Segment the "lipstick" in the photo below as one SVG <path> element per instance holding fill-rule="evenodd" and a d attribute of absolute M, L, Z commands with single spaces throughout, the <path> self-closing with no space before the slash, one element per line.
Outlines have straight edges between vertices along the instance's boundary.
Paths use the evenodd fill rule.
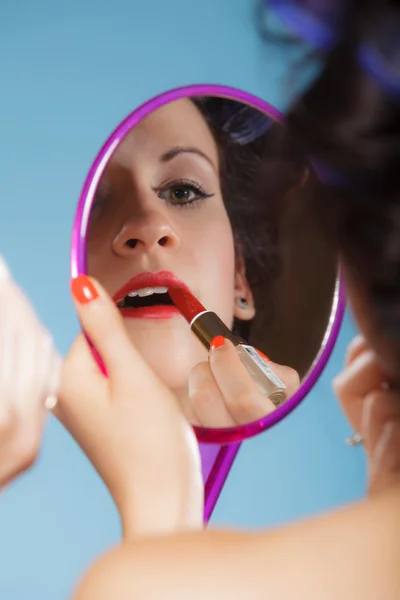
<path fill-rule="evenodd" d="M 241 361 L 261 392 L 268 396 L 275 406 L 280 406 L 286 399 L 286 386 L 277 376 L 266 361 L 262 358 L 257 350 L 240 337 L 233 334 L 216 313 L 206 310 L 204 306 L 186 289 L 178 287 L 168 287 L 168 294 L 175 305 L 189 324 L 193 332 L 208 351 L 212 341 L 217 336 L 222 336 L 232 342 Z"/>

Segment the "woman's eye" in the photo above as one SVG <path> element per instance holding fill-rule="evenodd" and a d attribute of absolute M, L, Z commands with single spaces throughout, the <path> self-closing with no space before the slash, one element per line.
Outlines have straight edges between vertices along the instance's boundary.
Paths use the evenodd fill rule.
<path fill-rule="evenodd" d="M 171 188 L 171 199 L 175 202 L 180 203 L 184 203 L 192 200 L 196 198 L 196 194 L 194 190 L 183 186 L 179 186 L 181 187 Z"/>
<path fill-rule="evenodd" d="M 190 183 L 180 183 L 178 184 L 171 185 L 158 193 L 159 197 L 163 199 L 167 202 L 174 205 L 187 205 L 211 196 L 213 194 L 207 194 L 199 187 Z"/>

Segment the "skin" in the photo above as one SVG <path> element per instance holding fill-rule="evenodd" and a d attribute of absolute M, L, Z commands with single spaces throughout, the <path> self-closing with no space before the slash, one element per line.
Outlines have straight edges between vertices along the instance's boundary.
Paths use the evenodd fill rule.
<path fill-rule="evenodd" d="M 178 526 L 170 535 L 142 535 L 140 528 L 130 530 L 122 544 L 99 559 L 84 577 L 74 596 L 75 600 L 101 600 L 115 596 L 121 600 L 135 598 L 142 600 L 159 597 L 204 599 L 209 598 L 255 598 L 312 600 L 346 598 L 369 600 L 391 600 L 400 596 L 400 557 L 399 550 L 400 528 L 400 459 L 400 421 L 398 408 L 400 401 L 398 394 L 387 389 L 387 375 L 370 342 L 379 338 L 383 341 L 382 334 L 376 333 L 372 339 L 359 337 L 350 345 L 344 371 L 335 381 L 335 388 L 343 408 L 353 426 L 364 435 L 369 467 L 369 493 L 366 500 L 340 510 L 273 531 L 254 534 L 222 531 L 200 531 L 188 533 Z M 369 307 L 356 296 L 353 303 L 357 308 L 356 318 L 360 324 L 368 319 Z M 356 284 L 352 281 L 349 287 L 356 294 Z M 152 515 L 144 511 L 150 521 Z"/>
<path fill-rule="evenodd" d="M 230 328 L 238 311 L 235 300 L 241 294 L 252 302 L 251 293 L 243 269 L 236 273 L 233 234 L 220 190 L 218 149 L 209 128 L 198 109 L 186 98 L 163 106 L 141 121 L 122 141 L 109 163 L 100 185 L 98 204 L 91 219 L 88 243 L 88 273 L 99 280 L 111 296 L 134 275 L 143 272 L 171 271 L 185 282 L 196 296 L 207 308 L 216 312 Z M 207 358 L 207 352 L 190 331 L 182 316 L 163 320 L 139 319 L 126 319 L 125 324 L 131 338 L 146 360 L 171 390 L 178 393 L 187 388 L 189 373 L 195 364 Z M 185 190 L 182 181 L 193 182 L 203 189 L 201 193 L 185 188 L 193 202 L 185 204 L 175 200 L 176 190 Z M 182 152 L 167 160 L 162 158 L 177 147 L 196 149 L 205 156 L 192 152 Z M 241 318 L 250 319 L 255 315 L 252 307 Z M 129 239 L 138 240 L 134 249 L 126 246 Z M 211 196 L 202 199 L 202 192 Z"/>
<path fill-rule="evenodd" d="M 87 251 L 89 274 L 97 278 L 112 297 L 132 277 L 143 272 L 170 271 L 181 278 L 205 307 L 216 312 L 228 327 L 232 327 L 234 316 L 245 321 L 255 317 L 255 309 L 252 294 L 247 281 L 244 262 L 235 253 L 233 234 L 221 192 L 218 148 L 209 127 L 200 112 L 189 99 L 181 99 L 162 107 L 141 121 L 123 140 L 110 160 L 100 183 L 90 222 Z M 275 409 L 274 404 L 257 390 L 229 343 L 212 354 L 208 362 L 208 353 L 192 333 L 183 317 L 178 314 L 175 318 L 159 320 L 125 318 L 125 325 L 130 337 L 149 365 L 180 401 L 187 417 L 192 424 L 211 427 L 230 427 L 260 419 Z M 288 398 L 299 388 L 299 377 L 292 368 L 273 364 L 273 368 L 286 385 Z M 240 306 L 239 298 L 247 299 L 247 307 Z M 236 379 L 231 380 L 230 373 L 237 373 Z"/>
<path fill-rule="evenodd" d="M 98 298 L 85 305 L 75 303 L 82 326 L 93 340 L 105 363 L 109 377 L 108 381 L 99 373 L 83 336 L 79 336 L 64 363 L 56 413 L 84 450 L 110 489 L 121 515 L 124 537 L 122 544 L 98 560 L 84 577 L 75 595 L 76 600 L 170 597 L 178 598 L 263 598 L 334 599 L 347 597 L 385 600 L 399 597 L 400 481 L 399 393 L 386 387 L 396 375 L 393 349 L 374 321 L 363 290 L 346 269 L 347 286 L 355 315 L 364 336 L 355 340 L 349 350 L 344 371 L 334 384 L 340 402 L 353 427 L 364 435 L 369 468 L 369 487 L 367 501 L 290 527 L 254 534 L 202 530 L 202 485 L 198 452 L 192 431 L 183 416 L 175 396 L 149 366 L 140 352 L 134 347 L 118 312 L 105 291 L 98 285 Z M 44 357 L 43 369 L 35 369 L 34 377 L 40 372 L 38 392 L 32 393 L 33 379 L 26 378 L 21 400 L 30 399 L 31 403 L 22 403 L 12 419 L 6 419 L 1 438 L 9 460 L 2 463 L 3 484 L 33 463 L 41 434 L 44 413 L 42 399 L 50 389 L 52 353 L 35 347 L 29 365 L 35 357 Z M 24 341 L 16 355 L 15 368 L 22 375 L 28 330 L 36 333 L 39 345 L 48 338 L 37 324 L 27 303 L 23 300 L 18 306 L 18 323 L 24 323 Z M 2 406 L 18 388 L 9 380 L 1 392 Z M 12 283 L 7 285 L 13 305 L 23 298 Z M 137 395 L 146 396 L 146 403 L 135 403 L 130 400 Z M 27 443 L 26 431 L 35 432 L 34 444 Z M 217 349 L 211 363 L 227 349 Z M 244 387 L 240 396 L 251 395 L 251 389 Z M 228 373 L 236 373 L 231 364 Z"/>
<path fill-rule="evenodd" d="M 124 534 L 124 542 L 95 562 L 83 579 L 74 596 L 75 600 L 102 600 L 110 597 L 143 599 L 157 597 L 190 598 L 261 598 L 335 600 L 348 597 L 365 600 L 398 598 L 400 593 L 399 560 L 400 518 L 399 456 L 400 444 L 398 411 L 399 397 L 384 386 L 388 379 L 367 339 L 359 338 L 350 346 L 345 370 L 335 384 L 340 401 L 353 426 L 365 436 L 370 475 L 369 499 L 353 506 L 288 527 L 255 534 L 202 530 L 202 485 L 198 450 L 192 432 L 174 396 L 156 376 L 130 341 L 120 315 L 104 290 L 97 284 L 97 296 L 87 304 L 75 303 L 82 326 L 95 343 L 109 373 L 108 381 L 100 374 L 83 335 L 79 336 L 64 363 L 56 415 L 66 424 L 97 469 L 112 493 L 121 514 Z M 28 425 L 36 430 L 44 407 L 36 405 L 33 411 L 25 404 L 17 423 L 19 432 Z M 31 312 L 29 305 L 24 301 L 18 308 L 19 320 Z M 18 472 L 24 468 L 23 455 L 14 452 Z M 147 403 L 135 403 L 130 400 L 138 393 L 146 395 Z M 15 386 L 3 388 L 2 402 Z M 14 450 L 23 438 L 14 437 Z M 43 375 L 44 390 L 50 379 Z M 14 366 L 20 370 L 23 365 L 18 360 Z M 371 404 L 370 397 L 380 400 Z"/>
<path fill-rule="evenodd" d="M 0 315 L 7 318 L 0 318 L 0 488 L 4 487 L 18 475 L 32 466 L 39 450 L 46 418 L 45 401 L 56 393 L 59 381 L 61 361 L 54 348 L 52 338 L 42 326 L 25 296 L 12 279 L 0 255 Z"/>

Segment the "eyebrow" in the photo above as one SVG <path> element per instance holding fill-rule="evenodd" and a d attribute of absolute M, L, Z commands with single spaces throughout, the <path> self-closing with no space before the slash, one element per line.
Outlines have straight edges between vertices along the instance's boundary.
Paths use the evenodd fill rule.
<path fill-rule="evenodd" d="M 160 158 L 160 162 L 168 162 L 176 157 L 181 154 L 185 154 L 185 153 L 198 155 L 207 161 L 211 165 L 213 169 L 217 172 L 217 168 L 213 161 L 203 152 L 199 149 L 195 147 L 187 147 L 177 146 L 172 148 L 163 154 Z"/>

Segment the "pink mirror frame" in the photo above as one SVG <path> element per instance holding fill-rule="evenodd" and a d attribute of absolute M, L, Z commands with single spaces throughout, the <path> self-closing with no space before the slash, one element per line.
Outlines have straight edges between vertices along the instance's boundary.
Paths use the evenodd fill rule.
<path fill-rule="evenodd" d="M 310 391 L 318 380 L 334 348 L 342 321 L 345 308 L 345 293 L 339 267 L 338 275 L 331 315 L 322 347 L 309 372 L 299 389 L 285 404 L 273 413 L 258 421 L 245 425 L 227 429 L 195 428 L 201 453 L 203 477 L 205 488 L 205 522 L 209 520 L 243 439 L 253 436 L 272 427 L 295 409 Z M 148 114 L 168 103 L 184 97 L 203 96 L 209 95 L 234 99 L 252 106 L 265 113 L 277 121 L 281 121 L 283 117 L 276 109 L 261 99 L 241 90 L 225 86 L 201 84 L 187 86 L 170 90 L 151 99 L 133 111 L 127 118 L 122 121 L 109 137 L 94 160 L 84 183 L 79 199 L 74 219 L 71 249 L 71 277 L 74 278 L 81 274 L 86 274 L 86 238 L 90 212 L 97 185 L 111 156 L 125 135 Z"/>

